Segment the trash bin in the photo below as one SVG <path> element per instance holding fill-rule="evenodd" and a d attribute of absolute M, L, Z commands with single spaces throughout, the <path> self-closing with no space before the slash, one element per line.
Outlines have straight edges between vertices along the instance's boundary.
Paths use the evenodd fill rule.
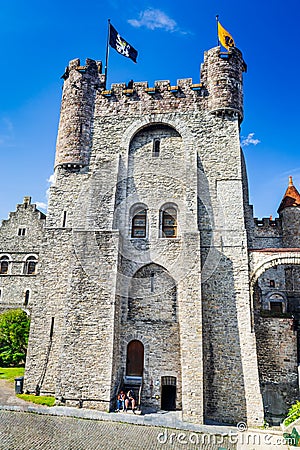
<path fill-rule="evenodd" d="M 19 377 L 15 378 L 15 393 L 17 394 L 21 394 L 23 393 L 23 389 L 24 377 L 22 376 L 23 377 Z"/>

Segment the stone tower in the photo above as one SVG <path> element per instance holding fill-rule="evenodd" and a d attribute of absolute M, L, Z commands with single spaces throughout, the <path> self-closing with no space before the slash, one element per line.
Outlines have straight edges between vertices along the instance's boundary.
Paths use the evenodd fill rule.
<path fill-rule="evenodd" d="M 122 387 L 133 386 L 143 405 L 156 409 L 182 409 L 184 419 L 201 423 L 207 419 L 229 422 L 247 421 L 251 424 L 262 424 L 263 415 L 258 376 L 255 339 L 251 325 L 246 220 L 249 214 L 244 162 L 239 142 L 239 129 L 243 116 L 242 72 L 245 68 L 241 52 L 233 47 L 224 55 L 218 46 L 205 53 L 200 82 L 195 84 L 189 79 L 180 79 L 174 87 L 167 81 L 157 81 L 152 87 L 145 82 L 134 82 L 130 88 L 124 84 L 115 84 L 106 91 L 100 64 L 89 59 L 83 67 L 78 60 L 71 61 L 64 76 L 64 86 L 55 165 L 55 182 L 51 189 L 45 233 L 44 251 L 40 261 L 40 281 L 44 288 L 32 308 L 32 323 L 26 368 L 25 387 L 28 391 L 51 392 L 62 401 L 105 410 L 113 408 L 116 392 Z"/>
<path fill-rule="evenodd" d="M 290 175 L 289 180 L 289 185 L 285 193 L 281 203 L 278 209 L 279 215 L 282 221 L 283 241 L 283 247 L 296 247 L 300 248 L 300 232 L 299 228 L 300 218 L 300 195 L 297 189 L 293 183 L 292 177 Z"/>

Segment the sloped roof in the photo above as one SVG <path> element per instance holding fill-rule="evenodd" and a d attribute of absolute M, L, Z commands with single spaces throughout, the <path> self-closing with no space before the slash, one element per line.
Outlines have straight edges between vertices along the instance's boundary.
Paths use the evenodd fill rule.
<path fill-rule="evenodd" d="M 289 179 L 289 184 L 287 189 L 278 209 L 278 213 L 279 213 L 284 209 L 288 207 L 295 207 L 300 206 L 300 195 L 298 191 L 294 185 L 293 184 L 292 176 L 290 176 Z"/>

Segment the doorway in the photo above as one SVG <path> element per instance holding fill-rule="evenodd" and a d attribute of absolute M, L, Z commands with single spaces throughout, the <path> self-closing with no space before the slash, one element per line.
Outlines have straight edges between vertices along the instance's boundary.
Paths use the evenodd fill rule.
<path fill-rule="evenodd" d="M 127 349 L 126 370 L 126 376 L 136 376 L 141 377 L 143 376 L 144 356 L 144 347 L 141 341 L 133 340 L 128 343 Z"/>
<path fill-rule="evenodd" d="M 176 410 L 176 377 L 162 377 L 161 382 L 161 409 L 167 411 L 172 411 Z"/>

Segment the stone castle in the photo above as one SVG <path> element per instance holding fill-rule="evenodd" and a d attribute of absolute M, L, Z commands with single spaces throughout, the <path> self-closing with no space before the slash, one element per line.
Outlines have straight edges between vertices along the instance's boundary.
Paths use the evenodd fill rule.
<path fill-rule="evenodd" d="M 241 52 L 235 47 L 224 53 L 217 47 L 205 52 L 199 83 L 193 84 L 192 79 L 180 79 L 174 87 L 167 81 L 159 81 L 150 87 L 145 81 L 114 85 L 107 91 L 101 63 L 88 59 L 83 66 L 78 59 L 71 61 L 65 72 L 54 174 L 55 181 L 50 191 L 47 217 L 27 197 L 2 223 L 0 230 L 0 305 L 1 311 L 18 306 L 25 309 L 32 318 L 23 389 L 29 392 L 54 395 L 63 404 L 106 410 L 114 410 L 116 394 L 121 388 L 132 386 L 143 409 L 182 410 L 184 420 L 200 423 L 211 421 L 230 423 L 245 421 L 250 425 L 262 425 L 264 418 L 277 422 L 298 396 L 298 367 L 299 355 L 298 322 L 300 318 L 300 196 L 291 179 L 278 211 L 279 218 L 254 219 L 252 208 L 249 204 L 246 168 L 240 144 L 240 125 L 243 119 L 243 73 L 246 69 Z"/>

